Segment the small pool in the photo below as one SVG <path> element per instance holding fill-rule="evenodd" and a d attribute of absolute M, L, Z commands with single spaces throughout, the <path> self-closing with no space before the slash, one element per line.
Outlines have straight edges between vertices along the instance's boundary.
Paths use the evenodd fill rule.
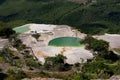
<path fill-rule="evenodd" d="M 50 41 L 49 41 L 48 45 L 51 46 L 59 46 L 57 47 L 61 46 L 62 48 L 62 46 L 71 47 L 69 46 L 74 47 L 80 47 L 85 45 L 83 44 L 81 44 L 81 39 L 76 37 L 58 37 L 60 38 L 56 38 Z"/>
<path fill-rule="evenodd" d="M 24 27 L 17 27 L 12 29 L 17 33 L 24 33 L 30 30 L 31 29 L 27 26 L 22 26 Z"/>

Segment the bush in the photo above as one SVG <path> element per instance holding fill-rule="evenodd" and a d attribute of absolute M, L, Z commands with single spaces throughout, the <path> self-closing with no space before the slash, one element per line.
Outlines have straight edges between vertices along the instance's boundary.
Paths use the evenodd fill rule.
<path fill-rule="evenodd" d="M 105 41 L 101 40 L 95 40 L 91 42 L 91 48 L 95 51 L 101 52 L 102 51 L 107 51 L 109 47 L 109 43 Z"/>
<path fill-rule="evenodd" d="M 87 36 L 82 42 L 82 43 L 86 43 L 88 45 L 86 47 L 89 49 L 94 49 L 92 50 L 100 52 L 107 51 L 108 51 L 109 45 L 109 43 L 103 40 L 98 40 L 90 36 Z"/>
<path fill-rule="evenodd" d="M 66 57 L 60 54 L 59 54 L 54 57 L 50 57 L 46 58 L 44 65 L 45 69 L 51 70 L 64 71 L 71 69 L 70 65 L 68 64 L 64 64 L 64 59 L 65 61 Z"/>
<path fill-rule="evenodd" d="M 40 36 L 41 35 L 37 33 L 32 35 L 37 41 L 38 39 Z"/>
<path fill-rule="evenodd" d="M 37 68 L 39 67 L 39 65 L 36 61 L 35 62 L 33 58 L 28 59 L 26 61 L 26 65 L 30 67 Z"/>
<path fill-rule="evenodd" d="M 9 75 L 15 74 L 14 70 L 9 68 L 7 72 L 8 74 L 9 72 Z"/>
<path fill-rule="evenodd" d="M 111 51 L 104 51 L 106 52 L 102 52 L 100 56 L 101 57 L 107 60 L 114 62 L 118 60 L 119 60 L 119 59 L 118 55 L 117 55 Z"/>
<path fill-rule="evenodd" d="M 43 71 L 40 71 L 39 74 L 41 77 L 49 77 L 49 74 Z"/>
<path fill-rule="evenodd" d="M 6 62 L 10 62 L 11 63 L 13 55 L 14 52 L 7 48 L 3 48 L 0 52 L 1 59 L 4 58 L 2 59 Z"/>
<path fill-rule="evenodd" d="M 13 29 L 8 27 L 9 28 L 5 28 L 7 27 L 0 29 L 0 36 L 6 37 L 7 38 L 16 33 L 14 32 L 16 31 L 11 30 Z"/>
<path fill-rule="evenodd" d="M 3 56 L 0 56 L 0 63 L 4 62 L 4 60 Z"/>

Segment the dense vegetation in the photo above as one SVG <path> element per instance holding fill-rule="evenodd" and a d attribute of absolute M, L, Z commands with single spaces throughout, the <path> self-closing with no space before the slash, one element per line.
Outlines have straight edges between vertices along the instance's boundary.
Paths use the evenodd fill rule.
<path fill-rule="evenodd" d="M 66 71 L 71 69 L 71 66 L 69 64 L 65 63 L 65 61 L 63 60 L 68 59 L 64 56 L 59 54 L 54 57 L 50 57 L 46 58 L 44 65 L 45 69 L 55 71 Z"/>
<path fill-rule="evenodd" d="M 7 38 L 16 33 L 14 32 L 16 31 L 11 30 L 13 29 L 9 27 L 11 26 L 9 26 L 4 23 L 1 23 L 0 21 L 0 36 Z"/>
<path fill-rule="evenodd" d="M 15 27 L 23 24 L 32 22 L 33 23 L 40 23 L 59 24 L 66 24 L 74 27 L 78 29 L 83 32 L 90 34 L 103 34 L 104 32 L 115 33 L 120 33 L 120 11 L 119 6 L 120 8 L 120 0 L 97 0 L 93 2 L 92 0 L 87 0 L 90 1 L 85 4 L 79 4 L 75 3 L 65 0 L 1 0 L 0 5 L 0 21 L 4 22 L 11 26 L 11 27 Z"/>

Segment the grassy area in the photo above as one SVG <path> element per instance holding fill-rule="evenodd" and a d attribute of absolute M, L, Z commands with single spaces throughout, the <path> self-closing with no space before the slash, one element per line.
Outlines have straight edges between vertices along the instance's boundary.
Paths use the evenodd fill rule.
<path fill-rule="evenodd" d="M 114 50 L 120 54 L 120 48 L 115 48 Z"/>

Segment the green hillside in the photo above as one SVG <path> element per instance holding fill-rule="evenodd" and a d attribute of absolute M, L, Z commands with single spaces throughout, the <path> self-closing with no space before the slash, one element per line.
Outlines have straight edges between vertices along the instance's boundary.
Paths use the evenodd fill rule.
<path fill-rule="evenodd" d="M 26 23 L 40 23 L 59 24 L 66 24 L 76 28 L 83 32 L 90 34 L 103 34 L 104 32 L 115 33 L 120 33 L 120 0 L 98 0 L 94 1 L 90 0 L 85 4 L 79 3 L 79 4 L 75 2 L 75 3 L 65 0 L 1 0 L 0 3 L 0 21 L 8 24 L 9 26 L 14 27 L 19 26 L 17 25 L 22 25 Z"/>

